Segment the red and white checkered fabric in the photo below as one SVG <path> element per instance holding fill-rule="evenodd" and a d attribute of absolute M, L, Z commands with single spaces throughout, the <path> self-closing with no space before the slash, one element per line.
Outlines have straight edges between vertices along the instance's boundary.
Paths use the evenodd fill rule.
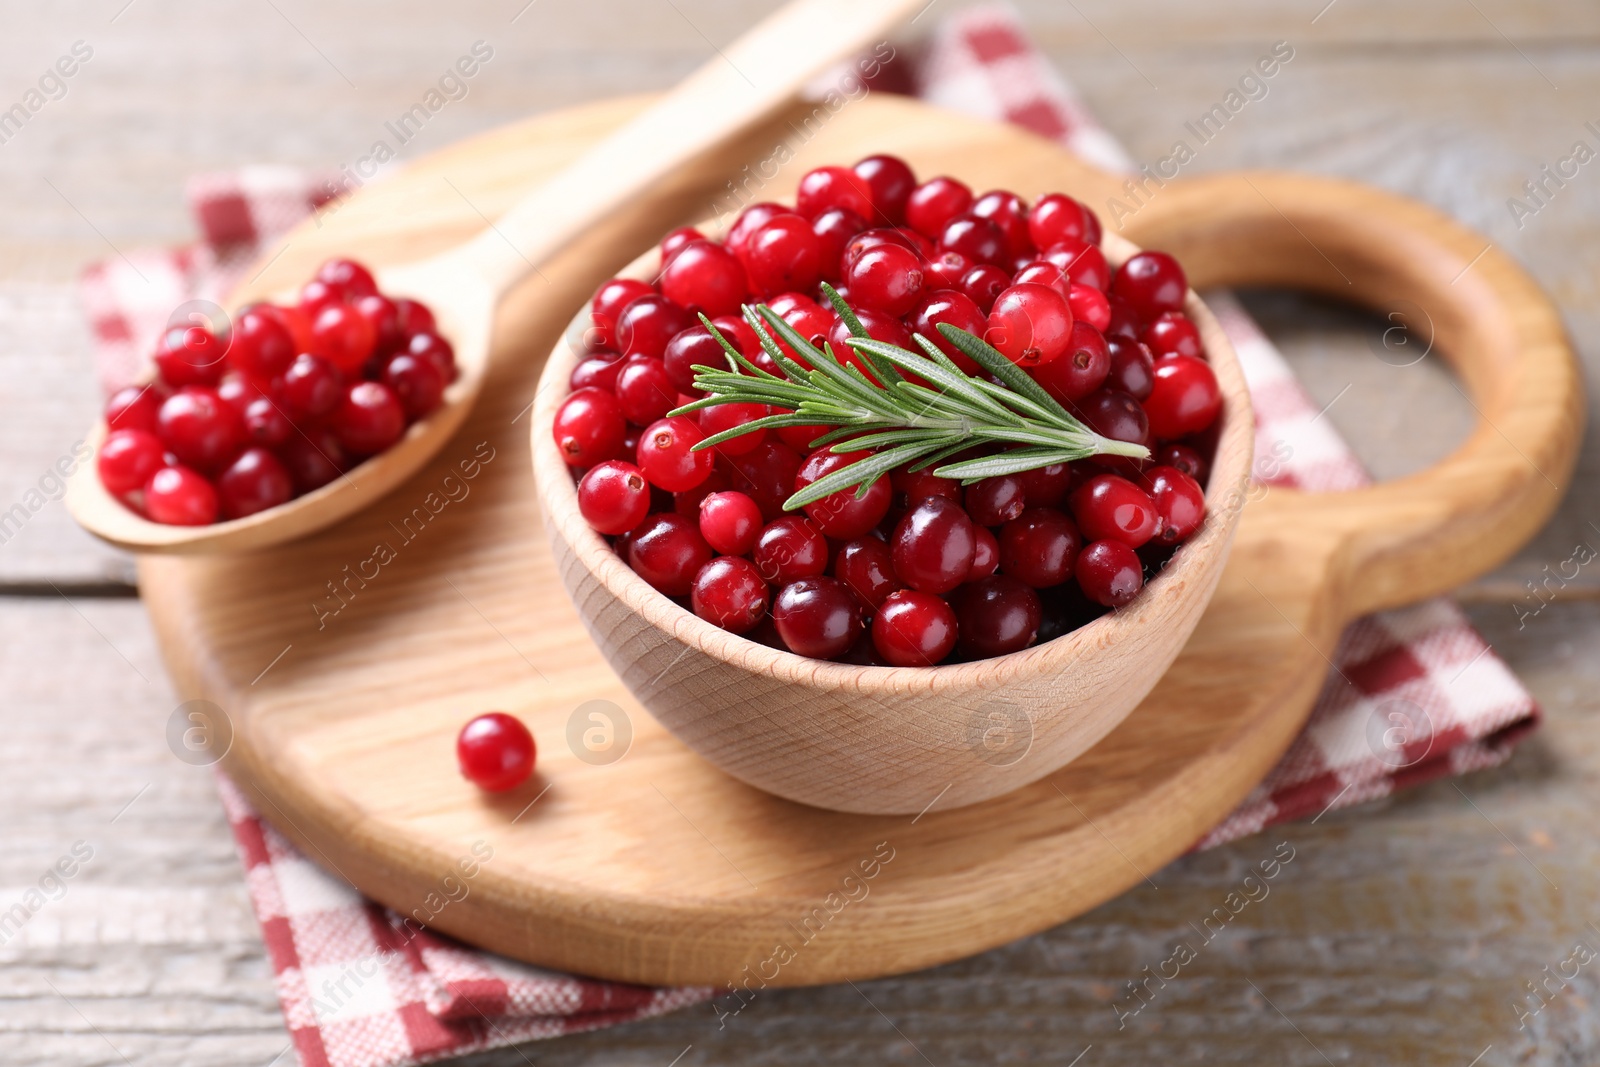
<path fill-rule="evenodd" d="M 295 1046 L 305 1067 L 395 1067 L 657 1015 L 710 997 L 706 989 L 651 989 L 557 974 L 512 962 L 409 926 L 294 850 L 222 777 L 219 787 L 237 840 Z M 1361 619 L 1346 630 L 1309 723 L 1282 761 L 1233 814 L 1195 846 L 1206 849 L 1277 823 L 1379 797 L 1420 781 L 1496 765 L 1539 719 L 1532 699 L 1451 602 L 1442 599 Z M 328 180 L 285 168 L 262 167 L 196 178 L 188 189 L 204 240 L 191 248 L 143 253 L 94 265 L 83 276 L 83 294 L 96 336 L 102 382 L 108 391 L 138 379 L 152 344 L 178 305 L 196 298 L 220 300 L 264 247 L 332 194 Z M 991 4 L 951 17 L 938 26 L 915 68 L 897 79 L 934 104 L 1030 128 L 1109 170 L 1132 170 L 1130 159 L 1028 40 L 1011 8 Z M 1296 380 L 1288 365 L 1230 295 L 1207 295 L 1244 364 L 1258 418 L 1256 473 L 1261 483 L 1332 492 L 1367 484 L 1366 473 Z"/>

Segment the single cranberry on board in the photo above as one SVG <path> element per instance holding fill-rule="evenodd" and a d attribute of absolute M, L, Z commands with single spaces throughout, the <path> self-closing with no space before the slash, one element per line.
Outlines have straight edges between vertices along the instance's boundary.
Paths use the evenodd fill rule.
<path fill-rule="evenodd" d="M 533 736 L 520 719 L 506 713 L 496 711 L 477 716 L 464 725 L 458 735 L 456 748 L 459 769 L 464 778 L 488 792 L 506 792 L 526 782 L 533 773 L 537 752 Z"/>

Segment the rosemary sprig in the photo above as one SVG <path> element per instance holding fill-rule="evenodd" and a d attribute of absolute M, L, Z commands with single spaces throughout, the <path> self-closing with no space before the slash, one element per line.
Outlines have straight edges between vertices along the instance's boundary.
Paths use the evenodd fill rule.
<path fill-rule="evenodd" d="M 767 305 L 745 306 L 743 315 L 783 375 L 774 375 L 753 364 L 701 316 L 702 321 L 728 354 L 726 369 L 695 365 L 695 386 L 709 395 L 672 412 L 681 415 L 726 403 L 757 403 L 789 410 L 709 437 L 694 447 L 699 450 L 759 429 L 809 425 L 833 427 L 812 442 L 813 448 L 831 444 L 835 453 L 871 450 L 873 454 L 825 476 L 785 501 L 785 509 L 796 509 L 839 491 L 854 488 L 863 496 L 877 478 L 904 464 L 916 471 L 937 464 L 933 473 L 969 484 L 981 479 L 1099 455 L 1149 456 L 1145 446 L 1104 438 L 1083 425 L 1025 373 L 980 338 L 944 323 L 940 333 L 997 381 L 967 375 L 926 337 L 916 336 L 922 354 L 870 338 L 851 309 L 830 286 L 825 291 L 853 335 L 848 342 L 873 375 L 839 358 L 830 345 L 813 346 Z M 1007 445 L 1007 451 L 944 464 L 955 453 L 982 445 Z M 804 367 L 777 345 L 776 336 L 811 366 Z"/>

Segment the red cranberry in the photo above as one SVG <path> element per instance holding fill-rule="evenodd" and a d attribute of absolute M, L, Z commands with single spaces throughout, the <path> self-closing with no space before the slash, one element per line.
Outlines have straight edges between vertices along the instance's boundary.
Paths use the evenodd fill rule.
<path fill-rule="evenodd" d="M 242 414 L 249 402 L 262 395 L 261 390 L 241 373 L 229 371 L 215 388 L 218 396 Z"/>
<path fill-rule="evenodd" d="M 216 487 L 222 515 L 228 519 L 241 518 L 287 502 L 294 494 L 292 478 L 288 470 L 272 452 L 260 447 L 252 447 L 240 454 L 217 478 Z"/>
<path fill-rule="evenodd" d="M 1073 492 L 1069 503 L 1086 539 L 1092 541 L 1111 539 L 1119 540 L 1137 549 L 1154 535 L 1157 525 L 1156 509 L 1148 493 L 1128 480 L 1113 474 L 1100 474 L 1091 478 Z"/>
<path fill-rule="evenodd" d="M 914 254 L 918 253 L 918 248 L 915 240 L 902 231 L 889 228 L 872 228 L 861 231 L 850 239 L 845 248 L 841 262 L 841 270 L 847 272 L 850 266 L 869 250 L 885 246 L 891 246 L 903 249 Z"/>
<path fill-rule="evenodd" d="M 1188 356 L 1176 355 L 1163 358 L 1155 367 L 1153 389 L 1144 404 L 1151 432 L 1157 439 L 1167 440 L 1188 436 L 1209 428 L 1216 419 L 1221 407 L 1220 390 L 1214 373 L 1207 362 Z"/>
<path fill-rule="evenodd" d="M 973 195 L 969 187 L 949 177 L 937 177 L 915 188 L 908 199 L 906 209 L 906 222 L 919 233 L 931 239 L 938 239 L 949 222 L 966 212 L 973 202 Z"/>
<path fill-rule="evenodd" d="M 955 611 L 940 597 L 916 591 L 906 590 L 892 593 L 881 604 L 871 626 L 873 643 L 888 665 L 901 667 L 933 666 L 947 657 L 955 647 L 957 636 L 957 621 Z"/>
<path fill-rule="evenodd" d="M 405 348 L 409 354 L 426 359 L 434 363 L 446 385 L 456 380 L 458 374 L 454 359 L 453 348 L 449 342 L 435 334 L 426 332 L 412 335 Z"/>
<path fill-rule="evenodd" d="M 1164 312 L 1181 310 L 1188 288 L 1184 271 L 1174 258 L 1164 252 L 1146 251 L 1130 257 L 1118 270 L 1111 286 L 1111 292 L 1126 301 L 1143 322 L 1151 322 Z"/>
<path fill-rule="evenodd" d="M 960 290 L 962 280 L 976 264 L 959 253 L 946 251 L 938 253 L 925 264 L 925 285 L 930 291 L 947 290 Z"/>
<path fill-rule="evenodd" d="M 813 170 L 802 177 L 797 192 L 797 212 L 810 220 L 826 211 L 834 209 L 844 209 L 864 218 L 871 218 L 874 213 L 871 185 L 862 176 L 847 168 L 836 166 L 827 166 Z"/>
<path fill-rule="evenodd" d="M 670 492 L 686 491 L 703 482 L 710 473 L 715 460 L 712 450 L 696 450 L 692 447 L 704 439 L 704 434 L 692 419 L 682 416 L 659 419 L 650 425 L 640 437 L 637 452 L 638 465 L 650 483 Z"/>
<path fill-rule="evenodd" d="M 625 421 L 620 405 L 614 396 L 599 389 L 585 388 L 570 394 L 557 411 L 553 424 L 553 436 L 564 461 L 570 466 L 585 468 L 593 466 L 618 454 L 625 432 Z"/>
<path fill-rule="evenodd" d="M 670 261 L 661 275 L 661 293 L 682 307 L 700 311 L 709 317 L 737 313 L 749 292 L 744 269 L 736 257 L 720 244 L 700 239 L 685 245 Z"/>
<path fill-rule="evenodd" d="M 736 556 L 721 556 L 704 565 L 698 573 L 690 590 L 691 607 L 697 616 L 733 633 L 741 634 L 750 630 L 765 617 L 769 601 L 769 588 L 750 561 Z"/>
<path fill-rule="evenodd" d="M 769 412 L 765 405 L 753 403 L 725 403 L 702 409 L 698 413 L 698 423 L 705 436 L 709 437 L 750 423 L 768 416 Z M 766 437 L 767 429 L 757 429 L 731 438 L 715 446 L 716 450 L 726 456 L 743 455 L 757 448 Z"/>
<path fill-rule="evenodd" d="M 866 220 L 850 211 L 842 209 L 833 209 L 822 213 L 813 220 L 812 227 L 820 243 L 820 255 L 823 268 L 822 273 L 824 281 L 839 282 L 842 276 L 842 267 L 846 249 L 852 239 L 868 227 Z"/>
<path fill-rule="evenodd" d="M 942 594 L 954 589 L 964 581 L 971 566 L 975 547 L 973 521 L 959 505 L 940 497 L 931 497 L 918 502 L 897 524 L 891 543 L 895 572 L 906 585 L 923 592 Z"/>
<path fill-rule="evenodd" d="M 1006 235 L 999 226 L 992 221 L 967 214 L 950 221 L 939 235 L 939 250 L 944 251 L 954 251 L 977 263 L 999 264 L 1007 260 L 1007 248 Z"/>
<path fill-rule="evenodd" d="M 314 427 L 293 434 L 281 447 L 279 455 L 290 472 L 299 493 L 308 493 L 333 481 L 349 466 L 349 457 L 331 430 L 325 427 Z"/>
<path fill-rule="evenodd" d="M 163 402 L 158 414 L 158 435 L 164 445 L 185 465 L 203 471 L 215 471 L 231 461 L 244 447 L 245 431 L 242 417 L 237 409 L 223 400 L 214 389 L 196 386 L 175 394 Z"/>
<path fill-rule="evenodd" d="M 405 431 L 405 413 L 400 401 L 393 390 L 380 382 L 360 381 L 348 386 L 339 405 L 331 415 L 329 424 L 343 447 L 353 454 L 365 456 L 382 452 L 398 441 Z"/>
<path fill-rule="evenodd" d="M 1150 428 L 1145 412 L 1136 399 L 1120 390 L 1104 388 L 1081 400 L 1074 409 L 1088 426 L 1097 433 L 1113 440 L 1149 444 Z"/>
<path fill-rule="evenodd" d="M 166 466 L 154 472 L 144 487 L 144 510 L 152 521 L 172 525 L 206 525 L 216 522 L 218 517 L 218 501 L 216 491 L 206 478 L 190 468 L 181 466 Z"/>
<path fill-rule="evenodd" d="M 289 366 L 295 355 L 292 337 L 280 319 L 269 307 L 252 307 L 241 312 L 234 321 L 227 352 L 228 363 L 256 382 L 263 384 L 282 374 Z"/>
<path fill-rule="evenodd" d="M 833 427 L 822 425 L 798 425 L 779 428 L 777 432 L 779 439 L 786 445 L 800 453 L 807 454 L 813 450 L 813 442 L 831 431 Z"/>
<path fill-rule="evenodd" d="M 392 299 L 402 334 L 409 338 L 415 334 L 436 332 L 436 323 L 434 315 L 427 306 L 417 301 L 404 297 Z"/>
<path fill-rule="evenodd" d="M 275 449 L 284 444 L 294 432 L 294 427 L 288 417 L 269 397 L 261 396 L 252 400 L 245 408 L 243 418 L 247 439 L 251 444 Z"/>
<path fill-rule="evenodd" d="M 1085 285 L 1071 284 L 1067 295 L 1070 307 L 1076 320 L 1089 322 L 1097 331 L 1105 332 L 1111 324 L 1111 310 L 1109 299 L 1102 291 Z"/>
<path fill-rule="evenodd" d="M 1030 507 L 1060 507 L 1066 500 L 1073 483 L 1072 469 L 1065 462 L 1021 472 L 1018 476 L 1023 485 L 1025 502 Z"/>
<path fill-rule="evenodd" d="M 1098 237 L 1091 241 L 1087 209 L 1075 199 L 1059 192 L 1040 197 L 1027 218 L 1028 231 L 1035 246 L 1046 249 L 1067 239 L 1080 240 L 1098 244 Z"/>
<path fill-rule="evenodd" d="M 651 499 L 650 488 L 639 468 L 630 463 L 619 461 L 605 461 L 590 469 L 579 483 L 577 495 L 580 512 L 592 528 L 604 535 L 619 535 L 637 526 L 648 515 Z"/>
<path fill-rule="evenodd" d="M 161 379 L 170 386 L 177 387 L 188 385 L 212 385 L 220 380 L 226 368 L 224 361 L 228 347 L 227 342 L 218 338 L 209 330 L 200 326 L 179 327 L 168 330 L 159 343 L 153 358 Z"/>
<path fill-rule="evenodd" d="M 1095 245 L 1084 242 L 1067 239 L 1049 248 L 1040 258 L 1061 268 L 1073 284 L 1083 285 L 1104 291 L 1109 288 L 1111 275 L 1109 266 L 1102 251 Z"/>
<path fill-rule="evenodd" d="M 966 487 L 964 497 L 965 507 L 974 522 L 983 527 L 999 526 L 1019 516 L 1025 507 L 1023 482 L 1017 475 L 1003 475 L 986 478 Z"/>
<path fill-rule="evenodd" d="M 847 653 L 863 631 L 862 611 L 859 602 L 844 583 L 829 577 L 810 577 L 784 585 L 773 603 L 772 615 L 779 635 L 791 652 L 819 659 L 834 659 Z"/>
<path fill-rule="evenodd" d="M 828 563 L 828 544 L 822 533 L 810 520 L 796 516 L 788 516 L 777 520 L 761 530 L 752 552 L 752 559 L 764 580 L 779 585 L 823 574 Z"/>
<path fill-rule="evenodd" d="M 602 284 L 591 303 L 591 320 L 597 332 L 595 347 L 608 348 L 620 348 L 617 333 L 618 323 L 623 310 L 636 299 L 656 293 L 654 287 L 642 280 L 617 278 Z"/>
<path fill-rule="evenodd" d="M 726 370 L 728 357 L 722 346 L 703 325 L 695 325 L 674 336 L 665 348 L 661 362 L 675 392 L 688 394 L 694 390 L 695 366 L 706 366 Z M 729 337 L 736 347 L 740 347 L 737 341 Z"/>
<path fill-rule="evenodd" d="M 408 419 L 414 420 L 422 418 L 436 410 L 442 401 L 445 383 L 435 364 L 425 359 L 402 352 L 384 366 L 383 381 L 397 396 Z"/>
<path fill-rule="evenodd" d="M 143 429 L 115 429 L 108 435 L 100 448 L 97 459 L 97 469 L 102 484 L 112 495 L 121 496 L 143 488 L 154 473 L 166 465 L 164 457 L 165 449 L 157 436 Z"/>
<path fill-rule="evenodd" d="M 850 264 L 844 275 L 844 281 L 850 288 L 858 305 L 876 309 L 897 317 L 907 315 L 916 304 L 923 288 L 923 274 L 919 257 L 907 249 L 894 245 L 882 245 L 866 250 Z"/>
<path fill-rule="evenodd" d="M 892 497 L 892 489 L 888 479 L 880 476 L 871 482 L 864 495 L 858 496 L 855 487 L 843 489 L 806 505 L 804 511 L 826 536 L 841 540 L 847 540 L 865 535 L 876 527 L 888 512 Z M 794 488 L 797 493 L 826 476 L 868 457 L 866 452 L 833 453 L 830 446 L 811 453 L 796 474 Z"/>
<path fill-rule="evenodd" d="M 376 282 L 369 269 L 352 259 L 336 258 L 324 262 L 317 271 L 314 279 L 331 287 L 346 299 L 353 300 L 379 292 Z"/>
<path fill-rule="evenodd" d="M 913 171 L 905 161 L 893 155 L 875 155 L 859 161 L 853 168 L 854 172 L 866 182 L 871 194 L 871 199 L 879 221 L 898 226 L 906 222 L 907 207 L 917 183 Z"/>
<path fill-rule="evenodd" d="M 974 531 L 975 537 L 975 545 L 973 562 L 964 581 L 973 582 L 992 576 L 998 569 L 1000 561 L 998 539 L 987 527 L 976 526 Z"/>
<path fill-rule="evenodd" d="M 915 347 L 906 329 L 899 319 L 871 308 L 859 308 L 857 312 L 857 318 L 870 337 L 902 348 L 911 349 Z M 828 342 L 836 356 L 846 363 L 855 365 L 865 373 L 870 380 L 877 381 L 862 357 L 848 341 L 852 335 L 844 321 L 840 320 L 830 331 Z"/>
<path fill-rule="evenodd" d="M 743 210 L 729 231 L 725 242 L 726 246 L 742 259 L 750 237 L 770 220 L 778 215 L 794 213 L 790 208 L 775 203 L 765 202 L 752 205 Z"/>
<path fill-rule="evenodd" d="M 1118 608 L 1130 602 L 1143 587 L 1143 571 L 1137 553 L 1124 542 L 1117 540 L 1100 540 L 1090 544 L 1079 554 L 1075 569 L 1076 579 L 1081 590 L 1091 600 L 1107 607 Z"/>
<path fill-rule="evenodd" d="M 1027 264 L 1013 276 L 1012 284 L 1028 283 L 1045 285 L 1055 290 L 1065 298 L 1069 298 L 1073 284 L 1066 272 L 1055 264 L 1042 260 L 1036 260 Z"/>
<path fill-rule="evenodd" d="M 822 256 L 823 245 L 807 219 L 797 214 L 776 215 L 751 235 L 744 247 L 742 256 L 752 288 L 761 295 L 790 291 L 811 291 L 821 279 L 823 267 Z"/>
<path fill-rule="evenodd" d="M 851 588 L 868 611 L 876 609 L 888 595 L 903 587 L 893 570 L 892 551 L 886 543 L 873 536 L 850 541 L 840 548 L 835 559 L 833 574 Z"/>
<path fill-rule="evenodd" d="M 400 325 L 398 310 L 389 298 L 377 293 L 359 297 L 353 306 L 357 314 L 371 326 L 375 341 L 373 351 L 380 356 L 387 356 L 401 348 L 407 338 Z"/>
<path fill-rule="evenodd" d="M 677 513 L 698 522 L 700 517 L 700 508 L 703 501 L 711 495 L 729 491 L 732 483 L 731 475 L 720 466 L 714 464 L 706 479 L 690 489 L 671 494 L 671 508 Z M 658 489 L 651 489 L 656 500 L 663 491 Z"/>
<path fill-rule="evenodd" d="M 1015 285 L 1001 293 L 988 317 L 984 339 L 1014 363 L 1026 367 L 1040 366 L 1058 359 L 1067 351 L 1072 335 L 1072 315 L 1065 298 L 1057 291 L 1047 286 L 1026 283 Z"/>
<path fill-rule="evenodd" d="M 312 346 L 311 330 L 313 316 L 311 312 L 299 305 L 289 306 L 281 306 L 273 305 L 272 309 L 290 334 L 295 353 L 308 352 Z"/>
<path fill-rule="evenodd" d="M 502 792 L 510 790 L 525 782 L 532 774 L 536 759 L 536 745 L 530 732 L 520 720 L 504 712 L 491 712 L 472 719 L 460 731 L 457 741 L 457 757 L 462 776 L 487 792 Z"/>
<path fill-rule="evenodd" d="M 1001 572 L 1036 589 L 1060 585 L 1072 577 L 1074 564 L 1083 540 L 1071 519 L 1053 508 L 1029 508 L 1003 527 L 999 537 L 999 568 Z"/>
<path fill-rule="evenodd" d="M 737 491 L 725 491 L 708 494 L 698 503 L 698 524 L 702 536 L 717 552 L 731 556 L 744 556 L 753 550 L 763 525 L 760 509 L 750 497 Z"/>
<path fill-rule="evenodd" d="M 345 374 L 358 374 L 373 352 L 377 339 L 372 324 L 352 307 L 343 303 L 326 306 L 315 315 L 312 327 L 312 351 L 327 360 Z"/>
<path fill-rule="evenodd" d="M 688 311 L 665 296 L 651 293 L 635 299 L 620 313 L 617 326 L 617 342 L 624 356 L 661 357 L 669 340 L 695 323 Z"/>
<path fill-rule="evenodd" d="M 1040 600 L 1034 589 L 1009 576 L 1001 574 L 963 586 L 952 599 L 959 623 L 959 646 L 968 658 L 984 658 L 1012 653 L 1029 647 L 1037 637 L 1042 615 Z"/>
<path fill-rule="evenodd" d="M 615 395 L 624 417 L 634 425 L 647 425 L 664 417 L 677 406 L 678 391 L 660 358 L 634 357 L 626 359 L 618 375 Z"/>
<path fill-rule="evenodd" d="M 165 396 L 151 384 L 144 386 L 128 386 L 115 393 L 107 403 L 103 414 L 109 429 L 138 429 L 154 434 L 157 429 L 157 417 Z"/>
<path fill-rule="evenodd" d="M 838 319 L 831 308 L 825 309 L 797 294 L 789 294 L 794 301 L 778 312 L 787 324 L 798 332 L 814 347 L 821 348 Z M 811 356 L 798 353 L 786 342 L 774 336 L 774 340 L 784 353 L 808 369 L 812 366 Z M 773 304 L 774 310 L 778 310 L 778 306 Z"/>
<path fill-rule="evenodd" d="M 905 507 L 911 507 L 928 497 L 940 497 L 959 503 L 963 493 L 959 481 L 935 475 L 931 466 L 915 471 L 909 471 L 898 467 L 891 475 L 891 485 Z"/>
<path fill-rule="evenodd" d="M 1155 450 L 1152 462 L 1158 466 L 1169 466 L 1180 470 L 1201 485 L 1205 483 L 1209 468 L 1206 458 L 1196 449 L 1188 445 L 1180 443 L 1166 443 Z"/>
<path fill-rule="evenodd" d="M 1031 254 L 1035 249 L 1030 233 L 1027 205 L 1015 194 L 1009 191 L 999 190 L 986 193 L 976 200 L 969 211 L 973 216 L 991 221 L 1000 229 L 1005 239 L 1006 254 L 1011 260 Z"/>
<path fill-rule="evenodd" d="M 1106 383 L 1111 364 L 1109 349 L 1105 338 L 1090 324 L 1075 320 L 1064 356 L 1049 363 L 1032 369 L 1033 378 L 1053 397 L 1064 405 L 1069 405 L 1089 395 Z"/>
<path fill-rule="evenodd" d="M 705 235 L 693 227 L 682 227 L 669 232 L 660 244 L 661 263 L 665 266 L 670 263 L 675 256 L 692 242 L 706 240 Z"/>
<path fill-rule="evenodd" d="M 1156 518 L 1155 542 L 1164 545 L 1174 545 L 1186 541 L 1198 531 L 1203 523 L 1206 511 L 1203 490 L 1193 478 L 1181 470 L 1171 466 L 1157 465 L 1144 472 L 1143 484 L 1153 502 Z"/>
<path fill-rule="evenodd" d="M 650 514 L 630 533 L 627 548 L 627 561 L 634 571 L 660 592 L 672 597 L 683 596 L 690 592 L 695 576 L 713 557 L 712 550 L 700 534 L 696 524 L 685 517 L 672 512 Z"/>
<path fill-rule="evenodd" d="M 745 493 L 755 500 L 767 520 L 772 521 L 784 516 L 784 502 L 792 495 L 794 480 L 803 459 L 796 450 L 781 441 L 769 439 L 748 454 L 728 459 L 734 469 L 733 488 Z"/>
<path fill-rule="evenodd" d="M 1143 331 L 1142 339 L 1157 359 L 1172 355 L 1181 355 L 1193 358 L 1204 358 L 1204 352 L 1198 329 L 1180 310 L 1163 313 Z"/>
<path fill-rule="evenodd" d="M 999 295 L 1011 286 L 1011 275 L 1002 268 L 989 264 L 980 264 L 972 269 L 962 280 L 960 288 L 962 293 L 969 297 L 984 315 L 988 315 Z"/>
<path fill-rule="evenodd" d="M 1142 326 L 1137 315 L 1128 302 L 1114 295 L 1107 297 L 1110 311 L 1110 322 L 1104 331 L 1108 337 L 1113 335 L 1122 336 L 1136 340 L 1140 338 Z"/>
<path fill-rule="evenodd" d="M 331 412 L 338 403 L 342 394 L 342 376 L 331 363 L 319 356 L 303 353 L 294 359 L 280 381 L 279 394 L 288 414 L 298 420 L 317 419 Z"/>
<path fill-rule="evenodd" d="M 961 351 L 937 329 L 940 324 L 947 324 L 981 338 L 987 326 L 986 317 L 970 297 L 961 292 L 949 289 L 930 292 L 919 303 L 910 322 L 911 330 L 928 338 L 965 373 L 975 375 L 982 373 L 979 365 Z"/>
<path fill-rule="evenodd" d="M 1118 336 L 1107 338 L 1109 357 L 1109 370 L 1105 383 L 1107 387 L 1118 389 L 1141 401 L 1149 397 L 1154 381 L 1154 360 L 1148 348 L 1142 343 Z"/>

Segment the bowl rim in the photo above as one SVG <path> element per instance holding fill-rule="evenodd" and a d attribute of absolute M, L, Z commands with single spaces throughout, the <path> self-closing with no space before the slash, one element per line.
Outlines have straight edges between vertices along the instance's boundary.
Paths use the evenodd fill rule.
<path fill-rule="evenodd" d="M 566 381 L 582 354 L 588 304 L 578 310 L 549 356 L 535 394 L 530 432 L 536 490 L 548 537 L 563 539 L 581 564 L 609 594 L 661 632 L 720 663 L 784 682 L 835 691 L 937 693 L 976 688 L 999 689 L 1021 676 L 1034 677 L 1076 664 L 1094 648 L 1121 643 L 1164 605 L 1203 589 L 1208 600 L 1212 585 L 1183 580 L 1205 567 L 1213 554 L 1227 554 L 1245 502 L 1253 452 L 1254 416 L 1239 357 L 1211 311 L 1191 287 L 1185 294 L 1184 311 L 1198 327 L 1224 401 L 1206 494 L 1207 512 L 1202 530 L 1183 545 L 1129 605 L 1110 611 L 1069 632 L 1017 652 L 984 659 L 925 667 L 876 666 L 813 659 L 732 633 L 702 619 L 650 585 L 626 564 L 602 535 L 590 527 L 578 509 L 576 483 L 554 444 L 552 429 L 555 412 L 570 391 Z M 650 278 L 659 272 L 659 246 L 653 246 L 613 276 Z M 1113 269 L 1142 249 L 1116 234 L 1106 233 L 1100 246 Z"/>

